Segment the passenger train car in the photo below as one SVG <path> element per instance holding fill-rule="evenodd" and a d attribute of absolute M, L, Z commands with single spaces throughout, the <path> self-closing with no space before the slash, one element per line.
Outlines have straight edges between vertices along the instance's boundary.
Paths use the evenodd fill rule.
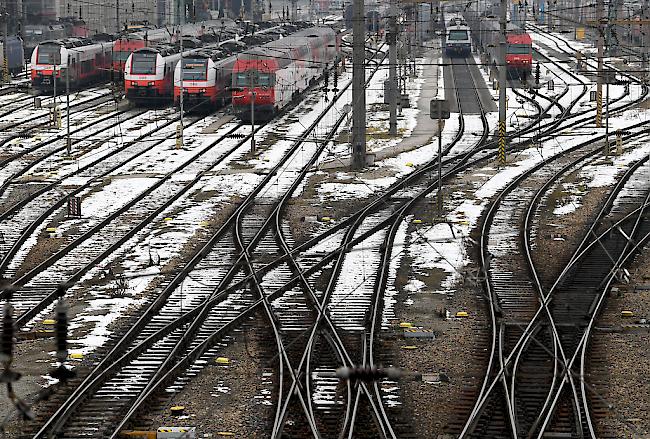
<path fill-rule="evenodd" d="M 236 60 L 236 56 L 227 56 L 217 48 L 206 48 L 183 58 L 182 62 L 177 63 L 174 76 L 174 104 L 178 105 L 180 100 L 181 86 L 181 73 L 182 77 L 183 99 L 187 109 L 208 111 L 225 105 L 231 98 L 230 88 L 232 80 L 232 70 Z"/>
<path fill-rule="evenodd" d="M 512 77 L 520 77 L 525 80 L 530 75 L 532 68 L 532 39 L 528 33 L 512 23 L 508 23 L 506 30 L 506 66 L 508 74 Z M 499 65 L 500 39 L 500 25 L 498 19 L 486 18 L 480 20 L 480 40 L 488 55 L 492 65 Z"/>
<path fill-rule="evenodd" d="M 4 69 L 5 49 L 5 44 L 6 42 L 7 63 L 7 67 L 11 75 L 15 75 L 18 73 L 23 71 L 24 67 L 24 48 L 22 38 L 15 36 L 10 36 L 4 41 L 0 41 L 0 69 Z"/>
<path fill-rule="evenodd" d="M 162 43 L 171 43 L 178 39 L 181 34 L 184 37 L 196 38 L 208 41 L 216 40 L 233 35 L 239 30 L 239 26 L 233 21 L 224 19 L 222 20 L 213 20 L 197 23 L 191 23 L 179 27 L 167 29 L 168 28 L 145 29 L 127 34 L 117 40 L 114 47 L 113 58 L 113 69 L 118 72 L 121 77 L 125 68 L 125 64 L 130 54 L 137 50 L 142 48 L 155 46 Z"/>
<path fill-rule="evenodd" d="M 183 60 L 176 65 L 174 76 L 174 104 L 179 106 L 181 91 L 181 73 L 183 76 L 182 86 L 184 103 L 188 104 L 185 108 L 190 111 L 210 111 L 222 106 L 231 101 L 232 70 L 237 57 L 230 54 L 258 45 L 273 41 L 296 31 L 296 26 L 285 24 L 281 26 L 273 25 L 254 34 L 241 38 L 236 42 L 232 39 L 204 47 Z"/>
<path fill-rule="evenodd" d="M 177 47 L 167 44 L 161 44 L 153 47 L 147 47 L 136 50 L 127 58 L 124 73 L 124 80 L 126 96 L 128 100 L 139 105 L 153 105 L 163 103 L 171 100 L 173 92 L 173 77 L 176 64 L 181 60 L 181 54 Z M 189 57 L 195 49 L 183 52 L 183 57 Z"/>
<path fill-rule="evenodd" d="M 232 103 L 236 114 L 243 120 L 250 120 L 253 110 L 255 120 L 267 120 L 272 118 L 302 92 L 322 74 L 328 64 L 332 65 L 338 55 L 339 43 L 337 36 L 330 27 L 312 27 L 298 32 L 282 39 L 265 44 L 258 48 L 252 49 L 238 55 L 232 71 Z"/>
<path fill-rule="evenodd" d="M 52 91 L 55 80 L 57 88 L 63 90 L 66 85 L 66 79 L 68 79 L 70 88 L 75 89 L 107 79 L 111 64 L 111 56 L 114 42 L 95 43 L 87 39 L 75 38 L 67 38 L 69 39 L 45 41 L 41 43 L 34 49 L 31 59 L 31 77 L 32 87 L 38 90 L 48 92 Z"/>
<path fill-rule="evenodd" d="M 445 38 L 445 54 L 450 57 L 459 56 L 468 56 L 471 52 L 471 31 L 469 26 L 463 22 L 455 20 L 452 25 L 447 27 Z"/>

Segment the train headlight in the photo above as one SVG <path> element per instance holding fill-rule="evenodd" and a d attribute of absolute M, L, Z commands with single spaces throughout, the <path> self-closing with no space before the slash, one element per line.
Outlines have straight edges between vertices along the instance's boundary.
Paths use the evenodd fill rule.
<path fill-rule="evenodd" d="M 155 83 L 154 81 L 149 81 L 148 84 L 148 86 L 152 86 L 156 84 Z"/>
<path fill-rule="evenodd" d="M 133 81 L 131 82 L 131 86 L 137 86 L 137 82 Z"/>
<path fill-rule="evenodd" d="M 205 93 L 206 91 L 206 89 L 200 89 L 201 94 L 202 93 Z"/>

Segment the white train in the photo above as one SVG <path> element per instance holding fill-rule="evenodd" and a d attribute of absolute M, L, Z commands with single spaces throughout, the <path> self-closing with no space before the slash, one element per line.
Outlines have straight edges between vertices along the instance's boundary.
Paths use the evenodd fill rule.
<path fill-rule="evenodd" d="M 208 110 L 223 106 L 230 101 L 231 97 L 230 89 L 233 66 L 236 60 L 236 56 L 224 56 L 218 46 L 206 48 L 182 59 L 182 66 L 180 62 L 176 65 L 174 77 L 174 102 L 177 106 L 180 100 L 181 86 L 181 73 L 183 77 L 182 87 L 184 92 L 183 97 L 187 109 Z"/>
<path fill-rule="evenodd" d="M 66 85 L 66 75 L 69 75 L 69 87 L 78 90 L 81 86 L 99 82 L 108 78 L 112 60 L 112 53 L 114 42 L 102 42 L 98 43 L 82 38 L 68 38 L 61 40 L 53 40 L 41 42 L 34 50 L 31 59 L 31 80 L 33 88 L 44 91 L 52 91 L 55 80 L 58 89 L 63 90 Z"/>
<path fill-rule="evenodd" d="M 470 27 L 464 22 L 456 21 L 446 29 L 445 42 L 445 54 L 450 57 L 459 56 L 468 56 L 471 52 L 471 34 Z"/>
<path fill-rule="evenodd" d="M 173 79 L 176 66 L 182 57 L 178 49 L 170 45 L 159 45 L 152 47 L 147 47 L 136 50 L 129 56 L 125 64 L 124 77 L 125 90 L 127 99 L 139 105 L 146 105 L 159 104 L 167 101 L 171 101 L 173 92 Z M 193 49 L 183 52 L 183 57 L 189 57 L 198 49 Z"/>

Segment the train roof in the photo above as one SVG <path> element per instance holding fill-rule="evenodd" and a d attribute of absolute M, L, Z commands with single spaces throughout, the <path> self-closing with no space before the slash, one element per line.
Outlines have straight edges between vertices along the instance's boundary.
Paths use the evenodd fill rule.
<path fill-rule="evenodd" d="M 120 38 L 120 40 L 135 41 L 148 39 L 152 37 L 166 36 L 170 35 L 168 30 L 164 28 L 153 29 L 141 30 L 136 32 L 132 32 L 125 35 Z"/>
<path fill-rule="evenodd" d="M 39 43 L 39 45 L 58 45 L 67 48 L 72 48 L 89 46 L 98 43 L 96 43 L 89 39 L 83 38 L 75 38 L 74 37 L 70 38 L 53 40 L 46 40 Z"/>
<path fill-rule="evenodd" d="M 527 33 L 512 33 L 507 35 L 507 42 L 513 44 L 528 44 L 528 45 L 532 44 L 532 40 L 531 36 Z"/>
<path fill-rule="evenodd" d="M 167 44 L 159 44 L 152 47 L 146 47 L 137 49 L 132 53 L 152 53 L 159 54 L 164 57 L 175 54 L 179 53 L 179 49 L 173 45 Z"/>

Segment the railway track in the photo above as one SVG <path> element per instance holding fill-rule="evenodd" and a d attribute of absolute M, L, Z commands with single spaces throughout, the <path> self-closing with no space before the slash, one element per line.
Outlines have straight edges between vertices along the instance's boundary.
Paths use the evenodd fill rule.
<path fill-rule="evenodd" d="M 0 272 L 6 278 L 11 279 L 17 275 L 19 270 L 24 270 L 28 267 L 22 264 L 30 247 L 22 247 L 39 227 L 46 226 L 46 222 L 61 209 L 69 198 L 79 195 L 118 170 L 151 153 L 175 135 L 174 124 L 178 117 L 172 117 L 160 125 L 155 124 L 144 133 L 112 149 L 106 150 L 104 155 L 93 156 L 89 160 L 67 174 L 43 185 L 25 195 L 21 194 L 9 202 L 7 207 L 0 215 L 1 224 L 0 229 L 5 238 L 1 247 L 2 253 L 2 261 L 0 261 Z M 191 118 L 188 123 L 190 127 L 200 119 Z M 36 261 L 40 263 L 47 254 L 42 254 Z M 154 132 L 161 137 L 153 137 Z"/>
<path fill-rule="evenodd" d="M 217 240 L 218 247 L 223 249 L 225 253 L 216 256 L 215 261 L 224 261 L 229 259 L 225 256 L 241 252 L 239 258 L 240 264 L 235 272 L 240 273 L 231 277 L 229 285 L 240 285 L 240 291 L 231 292 L 229 296 L 224 296 L 223 293 L 228 290 L 228 283 L 218 286 L 215 291 L 222 291 L 212 297 L 210 301 L 205 304 L 205 298 L 196 297 L 189 300 L 188 304 L 183 297 L 176 296 L 170 302 L 168 310 L 170 315 L 177 316 L 180 303 L 184 303 L 191 311 L 186 312 L 182 318 L 172 321 L 166 320 L 166 326 L 159 322 L 159 326 L 142 333 L 143 342 L 149 337 L 159 338 L 155 349 L 169 351 L 175 337 L 183 337 L 184 331 L 177 329 L 187 324 L 198 315 L 197 307 L 207 306 L 209 304 L 218 306 L 218 302 L 225 299 L 230 300 L 227 305 L 247 310 L 262 309 L 271 323 L 275 326 L 276 320 L 283 321 L 276 316 L 277 311 L 271 305 L 272 301 L 280 295 L 289 283 L 296 282 L 296 277 L 303 285 L 303 293 L 308 298 L 298 303 L 306 310 L 309 299 L 317 298 L 317 293 L 304 290 L 309 283 L 306 277 L 306 272 L 318 270 L 317 264 L 313 264 L 307 269 L 302 268 L 289 260 L 296 249 L 290 250 L 291 243 L 290 239 L 281 246 L 285 255 L 282 259 L 290 261 L 297 275 L 283 284 L 274 283 L 264 284 L 264 280 L 259 280 L 257 275 L 249 275 L 252 273 L 262 273 L 271 264 L 277 263 L 277 255 L 272 254 L 277 251 L 277 244 L 273 245 L 268 231 L 259 236 L 259 232 L 254 234 L 253 229 L 261 230 L 270 226 L 260 226 L 260 218 L 267 218 L 271 217 L 268 210 L 262 209 L 264 212 L 257 214 L 257 209 L 262 203 L 258 203 L 253 209 L 253 214 L 245 215 L 245 209 L 241 209 L 239 219 L 234 223 L 238 225 L 238 231 L 229 235 L 223 235 L 223 240 Z M 211 321 L 207 320 L 203 327 L 198 329 L 202 335 L 190 343 L 187 339 L 187 353 L 183 354 L 179 362 L 166 368 L 168 372 L 160 372 L 161 369 L 154 373 L 161 378 L 147 384 L 144 391 L 134 390 L 138 394 L 148 396 L 154 391 L 163 387 L 165 383 L 173 382 L 174 376 L 180 374 L 182 369 L 189 367 L 197 361 L 207 350 L 210 345 L 220 336 L 240 322 L 244 318 L 243 313 L 232 313 L 228 315 L 221 314 L 219 318 L 215 318 Z M 398 223 L 393 216 L 382 216 L 381 213 L 372 215 L 372 209 L 376 209 L 381 204 L 375 204 L 374 206 L 353 218 L 348 224 L 349 228 L 341 238 L 341 243 L 338 247 L 344 249 L 354 248 L 354 245 L 362 243 L 378 230 L 387 226 L 393 224 Z M 377 428 L 383 432 L 390 432 L 391 424 L 386 415 L 381 414 L 382 408 L 382 403 L 379 390 L 368 389 L 366 394 L 369 400 L 374 400 L 378 402 L 370 410 L 381 415 Z M 313 386 L 309 382 L 310 373 L 303 373 L 307 381 L 303 391 L 307 393 L 307 397 L 303 399 L 305 419 L 312 423 L 311 428 L 318 428 L 314 411 L 310 406 L 312 398 L 308 395 L 309 389 Z M 360 340 L 346 341 L 327 341 L 330 345 L 328 349 L 330 357 L 339 360 L 346 357 L 340 347 L 346 344 L 356 345 L 355 352 L 363 352 L 363 349 L 357 349 Z M 381 300 L 378 294 L 374 294 L 374 299 L 369 301 L 365 299 L 359 309 L 365 307 L 374 302 L 372 314 L 374 329 L 380 308 L 378 300 Z M 357 405 L 354 414 L 350 413 L 344 422 L 350 435 L 354 430 L 354 419 L 368 415 L 359 414 Z M 450 175 L 458 170 L 464 162 L 456 160 L 445 163 L 445 175 Z M 127 382 L 131 372 L 126 368 L 124 374 L 110 384 L 115 388 Z M 275 337 L 279 352 L 287 351 L 282 346 L 287 344 L 279 330 Z M 123 365 L 127 360 L 126 355 L 132 355 L 128 358 L 135 358 L 135 352 L 141 352 L 144 348 L 137 344 L 121 359 Z M 287 233 L 279 220 L 276 220 L 276 237 Z M 313 320 L 313 313 L 323 316 L 323 304 L 319 307 L 315 306 L 311 311 Z M 285 326 L 280 329 L 284 331 L 296 321 L 293 317 L 285 321 Z M 434 168 L 435 162 L 423 168 L 425 172 L 419 172 L 420 176 L 425 175 L 426 171 L 431 172 Z M 305 363 L 308 368 L 317 369 L 319 365 L 308 359 Z M 325 343 L 315 343 L 311 345 L 310 352 L 321 348 Z M 331 369 L 334 362 L 330 360 L 329 364 L 325 364 L 323 376 L 327 376 L 327 369 Z M 338 250 L 337 260 L 344 260 L 346 252 Z M 295 376 L 288 376 L 292 386 L 300 379 Z M 355 318 L 364 325 L 371 325 L 359 315 Z M 280 432 L 282 428 L 281 423 L 276 421 L 274 431 Z M 371 349 L 374 343 L 373 336 L 369 343 L 365 342 L 365 346 Z M 295 360 L 282 358 L 288 365 L 295 364 Z M 254 255 L 249 249 L 255 241 L 259 241 L 253 246 L 256 250 Z M 241 288 L 244 282 L 248 283 L 250 291 Z M 306 322 L 299 322 L 298 327 L 304 329 Z M 399 182 L 402 189 L 406 188 L 406 182 Z M 289 275 L 280 276 L 281 280 L 289 279 Z M 232 244 L 232 240 L 237 240 L 238 244 L 235 248 Z M 141 375 L 136 381 L 140 383 L 144 382 Z M 398 192 L 399 188 L 391 188 L 394 194 Z M 389 239 L 390 234 L 385 232 L 384 239 Z M 426 186 L 427 193 L 435 188 Z M 385 203 L 387 197 L 383 196 L 381 203 Z M 391 258 L 384 255 L 383 260 L 387 261 Z M 227 263 L 235 266 L 237 262 L 231 261 Z M 385 261 L 380 269 L 385 271 Z M 323 421 L 321 425 L 327 424 L 332 421 Z M 412 177 L 406 181 L 411 182 L 416 179 Z M 154 340 L 149 338 L 147 342 L 151 344 Z M 373 354 L 363 354 L 371 356 L 368 358 L 375 358 Z M 109 391 L 104 393 L 110 399 Z M 221 309 L 222 313 L 226 311 L 225 306 Z M 353 394 L 353 390 L 349 389 L 348 394 Z M 143 401 L 142 396 L 136 401 Z M 138 408 L 134 407 L 132 415 Z M 338 278 L 334 274 L 331 279 Z M 375 250 L 379 249 L 375 243 Z M 250 294 L 253 290 L 257 294 Z M 326 319 L 323 317 L 318 317 L 318 319 Z M 98 386 L 96 382 L 91 385 Z M 465 157 L 465 163 L 469 158 Z M 335 284 L 331 290 L 335 290 Z M 380 270 L 378 265 L 375 269 Z M 340 265 L 337 261 L 335 265 Z M 154 348 L 149 348 L 152 352 Z M 164 360 L 168 362 L 172 360 Z"/>
<path fill-rule="evenodd" d="M 550 308 L 545 306 L 552 293 L 545 294 L 531 256 L 531 219 L 539 198 L 557 178 L 591 156 L 603 151 L 601 146 L 587 153 L 580 153 L 542 186 L 527 209 L 523 227 L 526 244 L 521 253 L 514 247 L 503 242 L 517 242 L 511 228 L 514 216 L 520 224 L 524 211 L 521 201 L 531 188 L 520 184 L 532 174 L 527 174 L 516 180 L 498 197 L 486 217 L 482 235 L 482 259 L 487 281 L 486 286 L 491 303 L 493 335 L 491 360 L 488 370 L 499 371 L 489 378 L 488 392 L 494 400 L 487 405 L 484 385 L 478 404 L 461 433 L 465 437 L 536 435 L 538 431 L 541 438 L 550 423 L 552 433 L 582 435 L 592 425 L 586 404 L 581 409 L 577 390 L 580 386 L 584 392 L 584 380 L 577 386 L 572 375 L 564 374 L 559 381 L 571 383 L 575 406 L 566 395 L 554 418 L 551 413 L 559 397 L 550 390 L 556 385 L 563 366 L 567 365 L 573 351 L 567 340 L 576 337 L 577 321 L 588 317 L 593 310 L 588 306 L 576 307 L 575 294 L 568 294 L 562 306 L 554 299 Z M 608 201 L 594 221 L 598 223 L 625 182 L 645 160 L 641 160 L 627 172 L 612 192 Z M 512 278 L 512 266 L 516 267 L 519 275 L 527 264 L 531 277 Z M 633 127 L 638 131 L 628 138 L 647 135 L 648 131 L 642 122 Z M 510 239 L 499 236 L 491 239 L 489 234 L 491 226 Z M 580 252 L 593 229 L 589 229 L 584 242 L 577 248 Z M 559 309 L 563 310 L 564 318 L 555 319 Z M 591 243 L 588 248 L 603 249 Z M 601 293 L 592 290 L 590 298 Z M 547 320 L 542 324 L 538 321 L 545 315 Z M 576 259 L 572 258 L 568 266 L 573 266 Z M 578 147 L 589 147 L 589 141 Z M 537 308 L 540 301 L 544 306 Z M 550 388 L 543 388 L 545 382 Z M 562 161 L 570 157 L 565 155 Z"/>
<path fill-rule="evenodd" d="M 38 128 L 46 127 L 51 124 L 51 114 L 47 111 L 42 110 L 35 115 L 28 115 L 18 111 L 11 112 L 12 120 L 4 122 L 0 120 L 0 132 L 9 133 L 0 137 L 0 146 L 3 146 L 12 140 L 31 135 Z M 80 100 L 71 100 L 70 107 L 71 122 L 78 122 L 77 118 L 87 116 L 84 112 L 85 110 L 96 109 L 98 105 L 115 105 L 111 93 L 99 93 Z M 59 103 L 59 110 L 64 111 L 65 105 Z M 94 90 L 89 93 L 96 93 Z M 29 105 L 24 108 L 29 109 Z"/>
<path fill-rule="evenodd" d="M 234 214 L 230 216 L 231 220 L 228 220 L 207 244 L 202 251 L 198 253 L 194 259 L 189 263 L 183 275 L 183 278 L 188 273 L 204 259 L 209 255 L 214 244 L 227 237 L 226 228 L 231 227 L 235 217 Z M 247 198 L 251 199 L 258 195 L 258 194 L 267 183 L 271 180 L 273 176 L 293 154 L 289 152 L 278 165 L 267 174 L 263 181 Z M 166 288 L 167 293 L 163 293 L 156 302 L 150 309 L 153 310 L 159 310 L 163 311 L 167 306 L 171 306 L 168 301 L 169 295 L 165 296 L 168 293 L 172 294 L 178 285 L 178 283 L 174 281 Z M 204 318 L 195 320 L 195 322 L 203 323 L 209 329 L 219 318 L 223 319 L 223 315 L 219 315 L 218 311 L 224 311 L 216 307 L 212 312 L 210 308 L 202 308 L 208 311 L 208 313 L 218 313 L 212 319 L 206 314 Z M 139 390 L 142 392 L 146 392 L 148 388 L 155 389 L 162 381 L 155 379 L 149 383 L 151 384 Z M 110 358 L 115 359 L 117 351 L 115 347 L 113 349 L 114 354 L 109 353 L 105 359 Z M 132 406 L 132 412 L 137 409 L 140 400 L 136 400 Z M 148 317 L 141 319 L 143 328 L 145 325 L 147 319 L 152 317 L 151 313 L 149 313 Z M 232 273 L 236 274 L 238 266 L 230 265 Z M 159 369 L 156 373 L 157 376 L 161 376 L 166 369 Z M 246 204 L 245 200 L 236 211 L 242 210 Z M 153 333 L 158 334 L 156 330 L 155 322 L 152 322 Z M 161 361 L 165 366 L 169 366 L 169 361 L 162 359 Z M 173 332 L 169 332 L 169 328 L 165 328 L 169 336 L 174 336 Z M 168 352 L 166 358 L 173 358 L 172 353 L 174 352 Z M 220 258 L 222 263 L 226 262 L 228 258 Z M 229 247 L 220 245 L 216 248 L 227 248 Z M 203 343 L 194 341 L 193 343 L 201 345 Z M 193 341 L 189 338 L 187 338 L 188 343 Z M 173 365 L 176 367 L 182 363 L 178 363 Z M 133 328 L 140 326 L 137 323 Z M 136 346 L 143 346 L 141 345 L 136 343 Z M 101 370 L 101 363 L 100 368 L 96 370 Z M 233 239 L 231 235 L 229 239 Z M 131 330 L 127 335 L 131 334 Z M 139 333 L 147 333 L 147 331 Z M 127 336 L 126 340 L 130 340 Z M 123 347 L 128 347 L 128 344 Z M 293 151 L 295 153 L 295 147 Z M 205 294 L 205 289 L 203 289 L 203 290 Z M 198 340 L 202 340 L 200 337 Z"/>

